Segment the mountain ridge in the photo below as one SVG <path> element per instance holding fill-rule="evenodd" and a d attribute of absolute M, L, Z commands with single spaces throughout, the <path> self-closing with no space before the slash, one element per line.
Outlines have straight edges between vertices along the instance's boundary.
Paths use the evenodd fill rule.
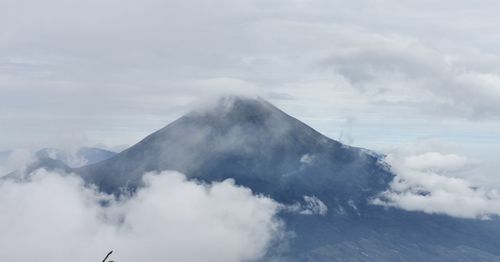
<path fill-rule="evenodd" d="M 4 178 L 12 178 L 16 179 L 23 178 L 38 169 L 42 168 L 49 171 L 69 173 L 73 172 L 74 169 L 85 165 L 92 164 L 108 159 L 116 155 L 116 153 L 108 150 L 94 147 L 81 147 L 75 150 L 68 151 L 55 148 L 43 148 L 35 152 L 33 156 L 33 160 L 24 167 L 20 169 L 12 171 L 9 173 L 5 174 Z M 6 158 L 11 152 L 9 151 L 5 151 Z"/>

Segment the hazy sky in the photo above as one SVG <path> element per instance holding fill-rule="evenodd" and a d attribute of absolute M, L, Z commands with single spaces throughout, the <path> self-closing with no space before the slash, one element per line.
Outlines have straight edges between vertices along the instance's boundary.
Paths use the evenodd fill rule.
<path fill-rule="evenodd" d="M 460 151 L 477 158 L 492 159 L 500 153 L 500 24 L 498 17 L 500 5 L 497 1 L 429 1 L 373 0 L 369 1 L 301 0 L 214 1 L 96 0 L 83 1 L 59 0 L 2 0 L 0 7 L 0 149 L 56 147 L 102 144 L 109 146 L 132 144 L 181 115 L 199 98 L 227 92 L 256 92 L 289 113 L 329 136 L 354 145 L 380 150 L 390 149 L 424 139 L 435 139 L 455 145 Z"/>

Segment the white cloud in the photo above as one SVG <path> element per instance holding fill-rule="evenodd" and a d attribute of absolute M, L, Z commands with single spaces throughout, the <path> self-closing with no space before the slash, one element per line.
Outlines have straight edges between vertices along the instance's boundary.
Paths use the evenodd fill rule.
<path fill-rule="evenodd" d="M 475 166 L 478 162 L 456 154 L 445 154 L 433 151 L 424 153 L 410 154 L 408 150 L 401 150 L 388 155 L 385 160 L 391 167 L 396 176 L 389 189 L 373 200 L 373 204 L 400 208 L 411 211 L 420 211 L 435 214 L 444 214 L 457 217 L 486 219 L 492 216 L 500 216 L 500 191 L 492 189 L 488 190 L 483 188 L 474 186 L 464 178 L 454 177 L 456 174 Z"/>
<path fill-rule="evenodd" d="M 281 205 L 281 208 L 286 211 L 303 215 L 318 215 L 325 216 L 328 212 L 328 208 L 326 204 L 318 198 L 315 196 L 303 196 L 303 201 L 302 203 L 296 202 L 290 205 Z"/>
<path fill-rule="evenodd" d="M 386 34 L 352 29 L 345 37 L 344 41 L 350 44 L 339 44 L 330 57 L 321 63 L 347 79 L 354 88 L 361 90 L 361 95 L 366 97 L 373 103 L 416 110 L 428 115 L 441 117 L 481 119 L 491 118 L 497 120 L 500 113 L 500 77 L 496 69 L 498 65 L 483 65 L 482 60 L 485 56 L 465 51 L 461 53 L 451 53 L 420 38 L 408 36 L 401 34 Z M 500 61 L 498 55 L 494 58 L 495 64 Z"/>
<path fill-rule="evenodd" d="M 301 212 L 304 214 L 313 214 L 326 215 L 328 211 L 328 207 L 321 200 L 314 196 L 304 196 L 304 200 L 306 204 L 306 206 L 305 211 Z"/>
<path fill-rule="evenodd" d="M 111 260 L 119 261 L 250 261 L 261 257 L 274 239 L 281 235 L 282 224 L 275 216 L 279 209 L 279 204 L 266 197 L 253 195 L 249 189 L 237 186 L 230 180 L 208 185 L 187 181 L 183 175 L 173 172 L 164 172 L 160 174 L 149 174 L 145 176 L 146 188 L 140 189 L 134 197 L 115 201 L 111 196 L 97 193 L 95 190 L 84 187 L 80 179 L 71 175 L 63 176 L 38 170 L 33 176 L 31 180 L 25 183 L 19 183 L 8 180 L 0 182 L 0 246 L 0 257 L 6 261 L 100 261 L 109 250 L 114 250 Z"/>
<path fill-rule="evenodd" d="M 314 160 L 314 156 L 309 154 L 306 154 L 302 155 L 300 159 L 300 163 L 305 164 L 307 165 L 312 163 Z"/>
<path fill-rule="evenodd" d="M 24 168 L 29 164 L 30 164 L 36 160 L 36 156 L 31 150 L 19 148 L 11 151 L 0 152 L 0 176 L 5 175 L 13 171 Z"/>
<path fill-rule="evenodd" d="M 409 168 L 414 170 L 421 171 L 447 172 L 459 171 L 471 164 L 472 160 L 470 160 L 465 157 L 459 155 L 453 154 L 443 154 L 436 152 L 427 152 L 422 154 L 409 156 L 404 159 L 404 165 Z"/>
<path fill-rule="evenodd" d="M 24 166 L 29 163 L 34 161 L 35 157 L 33 153 L 33 152 L 30 151 L 25 149 L 16 149 L 9 153 L 9 155 L 6 161 L 6 165 L 13 168 L 19 168 Z"/>

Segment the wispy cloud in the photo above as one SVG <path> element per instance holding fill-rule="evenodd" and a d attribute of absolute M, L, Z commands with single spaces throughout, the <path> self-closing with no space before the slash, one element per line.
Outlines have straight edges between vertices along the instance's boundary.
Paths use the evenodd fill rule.
<path fill-rule="evenodd" d="M 281 209 L 287 212 L 296 213 L 302 215 L 316 215 L 325 216 L 328 212 L 328 207 L 325 203 L 315 196 L 303 196 L 303 202 L 296 202 L 292 204 L 288 205 L 281 205 Z"/>

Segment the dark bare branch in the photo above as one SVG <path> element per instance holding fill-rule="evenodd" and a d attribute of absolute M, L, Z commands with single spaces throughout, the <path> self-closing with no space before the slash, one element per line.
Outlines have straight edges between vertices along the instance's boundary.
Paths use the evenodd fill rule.
<path fill-rule="evenodd" d="M 107 258 L 114 252 L 112 251 L 110 251 L 106 256 L 102 262 L 106 262 Z"/>

